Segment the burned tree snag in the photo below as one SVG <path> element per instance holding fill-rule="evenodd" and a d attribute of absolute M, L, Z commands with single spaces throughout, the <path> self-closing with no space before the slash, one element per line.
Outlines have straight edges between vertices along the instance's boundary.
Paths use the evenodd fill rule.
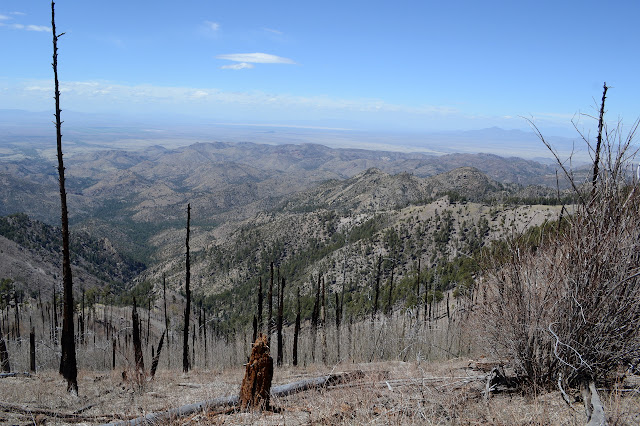
<path fill-rule="evenodd" d="M 81 314 L 80 319 L 81 317 L 80 326 L 80 341 L 83 345 L 85 342 L 85 290 L 83 286 L 82 288 L 82 299 L 81 310 Z"/>
<path fill-rule="evenodd" d="M 252 341 L 255 341 L 257 338 L 258 328 L 258 324 L 257 317 L 255 314 L 253 317 L 253 323 L 252 321 L 253 328 Z"/>
<path fill-rule="evenodd" d="M 168 345 L 167 343 L 168 361 L 168 368 L 170 368 L 170 358 L 171 360 L 170 351 L 169 329 L 169 321 L 167 313 L 167 308 L 166 285 L 166 280 L 165 273 L 163 273 L 163 288 L 164 308 L 165 324 L 165 328 L 167 335 Z"/>
<path fill-rule="evenodd" d="M 10 366 L 9 360 L 9 356 L 3 332 L 0 326 L 0 371 L 4 373 L 8 373 L 11 371 Z"/>
<path fill-rule="evenodd" d="M 388 295 L 388 299 L 385 311 L 386 316 L 390 316 L 392 314 L 393 302 L 393 286 L 395 263 L 392 267 L 390 279 Z"/>
<path fill-rule="evenodd" d="M 301 320 L 301 314 L 300 293 L 300 289 L 298 286 L 297 293 L 297 307 L 295 323 L 294 332 L 293 350 L 292 359 L 293 366 L 297 366 L 298 362 L 298 337 L 300 332 Z"/>
<path fill-rule="evenodd" d="M 320 312 L 321 332 L 322 356 L 322 361 L 325 366 L 327 363 L 327 350 L 326 327 L 326 307 L 325 284 L 324 276 L 322 280 L 321 299 L 321 308 Z"/>
<path fill-rule="evenodd" d="M 342 307 L 340 301 L 340 296 L 336 291 L 335 296 L 335 312 L 336 316 L 335 320 L 336 330 L 336 349 L 337 359 L 339 363 L 341 357 L 340 354 L 340 329 L 342 313 Z"/>
<path fill-rule="evenodd" d="M 35 337 L 35 331 L 34 327 L 31 327 L 30 334 L 30 372 L 36 373 L 36 358 Z"/>
<path fill-rule="evenodd" d="M 142 345 L 140 333 L 140 323 L 139 316 L 137 312 L 137 306 L 135 296 L 133 299 L 132 320 L 133 326 L 133 337 L 134 355 L 136 375 L 138 378 L 143 377 L 144 373 L 144 362 L 143 358 Z"/>
<path fill-rule="evenodd" d="M 597 180 L 599 172 L 600 153 L 601 149 L 602 141 L 602 135 L 604 127 L 604 121 L 606 93 L 607 93 L 608 87 L 605 82 L 603 86 L 603 91 L 600 111 L 599 115 L 599 119 L 597 140 L 594 158 L 593 174 L 592 181 L 592 192 L 591 197 L 593 198 L 596 192 Z"/>
<path fill-rule="evenodd" d="M 262 316 L 263 312 L 263 290 L 262 279 L 260 276 L 259 281 L 258 291 L 257 310 L 257 327 L 259 332 L 263 332 L 263 320 Z M 255 343 L 255 338 L 254 341 Z"/>
<path fill-rule="evenodd" d="M 320 292 L 321 280 L 321 276 L 319 273 L 318 280 L 316 291 L 316 295 L 311 319 L 312 337 L 311 352 L 313 362 L 315 362 L 315 355 L 317 336 L 317 331 L 320 309 Z"/>
<path fill-rule="evenodd" d="M 418 259 L 417 273 L 416 282 L 416 324 L 419 320 L 420 306 L 420 289 L 421 285 L 420 284 L 421 264 L 421 260 L 419 257 Z"/>
<path fill-rule="evenodd" d="M 374 291 L 374 303 L 372 313 L 372 322 L 374 322 L 377 315 L 378 308 L 379 292 L 381 273 L 382 261 L 382 257 L 383 256 L 379 255 L 377 265 L 377 270 Z"/>
<path fill-rule="evenodd" d="M 54 73 L 56 129 L 59 187 L 61 202 L 61 207 L 63 270 L 63 323 L 61 341 L 61 357 L 59 373 L 67 380 L 67 391 L 76 394 L 78 393 L 77 376 L 77 370 L 73 316 L 74 305 L 73 300 L 73 287 L 69 245 L 69 229 L 64 170 L 62 147 L 60 96 L 57 66 L 57 41 L 64 33 L 56 34 L 54 2 L 52 1 L 51 5 L 52 19 L 53 49 L 53 60 L 52 65 Z"/>
<path fill-rule="evenodd" d="M 277 347 L 278 351 L 277 356 L 277 365 L 281 366 L 283 362 L 283 337 L 282 333 L 283 321 L 283 310 L 284 294 L 285 280 L 286 279 L 282 278 L 280 288 L 279 286 L 278 305 L 277 332 Z"/>
<path fill-rule="evenodd" d="M 272 330 L 273 320 L 272 322 L 273 306 L 273 292 L 274 270 L 274 265 L 271 261 L 270 268 L 270 282 L 268 294 L 268 312 L 267 335 L 267 344 L 270 344 Z"/>
<path fill-rule="evenodd" d="M 166 333 L 166 329 L 161 336 L 155 356 L 153 356 L 151 369 L 150 374 L 151 379 L 153 379 L 155 375 L 158 365 L 161 352 L 161 351 L 163 347 L 164 338 Z"/>
<path fill-rule="evenodd" d="M 189 358 L 188 337 L 189 339 L 189 318 L 191 306 L 190 277 L 190 256 L 189 247 L 190 225 L 190 204 L 188 204 L 187 213 L 186 251 L 186 275 L 185 282 L 186 304 L 184 315 L 183 340 L 183 372 L 188 372 L 190 367 Z"/>
<path fill-rule="evenodd" d="M 242 383 L 239 400 L 240 407 L 244 410 L 251 409 L 255 409 L 266 410 L 270 409 L 270 398 L 271 384 L 273 376 L 273 360 L 271 356 L 266 336 L 261 334 L 255 342 L 253 346 L 249 361 L 246 365 L 245 375 Z"/>
<path fill-rule="evenodd" d="M 57 302 L 57 298 L 55 286 L 54 284 L 53 293 L 53 298 L 52 321 L 52 333 L 51 333 L 53 340 L 54 344 L 58 345 L 58 323 Z"/>

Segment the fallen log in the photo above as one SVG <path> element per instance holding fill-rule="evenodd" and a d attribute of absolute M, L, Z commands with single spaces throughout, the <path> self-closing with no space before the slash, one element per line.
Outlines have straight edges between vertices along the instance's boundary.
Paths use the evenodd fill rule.
<path fill-rule="evenodd" d="M 31 377 L 31 374 L 27 372 L 12 372 L 10 373 L 0 373 L 0 379 L 3 378 L 16 377 L 18 376 Z"/>
<path fill-rule="evenodd" d="M 82 422 L 88 422 L 105 419 L 105 420 L 109 418 L 109 416 L 100 415 L 94 416 L 90 416 L 80 415 L 79 413 L 92 407 L 93 404 L 83 408 L 73 413 L 67 413 L 54 410 L 39 408 L 34 408 L 10 403 L 0 402 L 0 411 L 12 413 L 16 413 L 27 416 L 42 415 L 49 418 L 62 420 L 73 423 Z"/>
<path fill-rule="evenodd" d="M 179 417 L 184 417 L 199 412 L 208 411 L 225 406 L 238 406 L 239 398 L 237 394 L 232 396 L 220 397 L 171 409 L 167 411 L 156 413 L 151 413 L 145 416 L 129 420 L 112 422 L 102 426 L 128 426 L 150 424 L 160 424 Z M 364 377 L 363 371 L 353 371 L 344 373 L 334 374 L 308 379 L 273 387 L 271 390 L 271 397 L 283 397 L 291 394 L 308 390 L 324 388 Z"/>

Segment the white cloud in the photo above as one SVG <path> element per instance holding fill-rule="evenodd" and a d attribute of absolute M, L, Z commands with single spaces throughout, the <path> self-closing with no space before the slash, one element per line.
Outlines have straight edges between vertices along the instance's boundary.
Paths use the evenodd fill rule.
<path fill-rule="evenodd" d="M 201 90 L 196 90 L 191 96 L 192 98 L 197 99 L 203 99 L 209 96 L 209 94 L 207 91 Z"/>
<path fill-rule="evenodd" d="M 207 28 L 215 32 L 217 32 L 220 28 L 220 27 L 219 23 L 210 21 L 205 21 L 205 24 Z"/>
<path fill-rule="evenodd" d="M 51 28 L 46 26 L 36 25 L 26 25 L 15 23 L 17 24 L 12 24 L 7 26 L 12 29 L 21 30 L 31 31 L 42 32 L 50 32 Z M 2 26 L 6 26 L 3 23 Z"/>
<path fill-rule="evenodd" d="M 254 68 L 254 65 L 249 63 L 243 62 L 242 62 L 234 64 L 226 65 L 221 66 L 220 69 L 228 69 L 237 70 L 246 69 L 250 69 Z"/>
<path fill-rule="evenodd" d="M 263 28 L 264 31 L 270 32 L 274 34 L 281 35 L 283 35 L 283 32 L 275 29 L 267 28 Z"/>
<path fill-rule="evenodd" d="M 229 54 L 217 55 L 216 58 L 219 59 L 228 60 L 236 62 L 251 63 L 262 63 L 293 64 L 297 63 L 291 59 L 269 54 L 263 53 L 238 53 L 236 54 Z"/>
<path fill-rule="evenodd" d="M 51 28 L 47 26 L 35 25 L 28 25 L 24 28 L 29 31 L 33 31 L 44 32 L 44 31 L 49 32 L 51 31 Z"/>
<path fill-rule="evenodd" d="M 459 116 L 460 112 L 456 109 L 444 106 L 411 106 L 388 103 L 379 99 L 348 99 L 324 96 L 306 96 L 256 91 L 239 92 L 199 87 L 170 87 L 146 85 L 131 86 L 101 81 L 61 82 L 61 90 L 66 108 L 87 111 L 100 111 L 110 108 L 122 111 L 163 109 L 184 112 L 191 111 L 228 114 L 244 114 L 248 111 L 262 111 L 266 107 L 274 117 L 278 114 L 288 117 L 298 114 L 343 115 L 351 114 L 381 118 L 387 115 L 421 117 L 425 119 L 451 117 Z M 39 110 L 47 107 L 50 103 L 53 84 L 52 80 L 32 80 L 10 85 L 9 92 L 0 97 L 0 108 L 21 108 Z M 233 66 L 244 66 L 240 63 Z"/>
<path fill-rule="evenodd" d="M 8 16 L 0 14 L 0 20 L 9 20 L 10 18 Z"/>

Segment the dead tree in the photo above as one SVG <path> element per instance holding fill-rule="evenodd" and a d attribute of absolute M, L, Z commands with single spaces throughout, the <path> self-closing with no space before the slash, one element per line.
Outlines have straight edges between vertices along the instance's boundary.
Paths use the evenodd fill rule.
<path fill-rule="evenodd" d="M 167 338 L 168 344 L 167 342 L 168 362 L 168 368 L 170 368 L 170 358 L 171 360 L 170 351 L 169 329 L 169 321 L 167 313 L 167 308 L 166 285 L 166 279 L 164 271 L 163 274 L 163 289 L 164 307 L 165 325 L 165 329 L 167 334 Z"/>
<path fill-rule="evenodd" d="M 14 290 L 14 301 L 15 307 L 14 305 L 15 321 L 14 325 L 15 327 L 15 332 L 14 334 L 19 345 L 20 345 L 21 340 L 20 331 L 20 320 L 19 305 L 18 292 Z"/>
<path fill-rule="evenodd" d="M 594 162 L 592 182 L 592 192 L 591 197 L 594 198 L 596 191 L 597 182 L 599 171 L 600 155 L 602 143 L 602 138 L 604 126 L 604 122 L 605 106 L 606 95 L 608 88 L 605 81 L 603 85 L 603 90 L 598 126 L 598 131 L 596 147 L 594 155 Z"/>
<path fill-rule="evenodd" d="M 7 373 L 11 371 L 10 366 L 9 360 L 9 356 L 6 344 L 2 330 L 2 327 L 0 327 L 0 372 Z"/>
<path fill-rule="evenodd" d="M 151 292 L 149 292 L 148 296 L 147 325 L 147 329 L 145 342 L 145 346 L 148 346 L 149 342 L 150 334 L 150 323 L 151 303 Z"/>
<path fill-rule="evenodd" d="M 52 332 L 51 334 L 54 344 L 58 345 L 58 324 L 57 301 L 57 296 L 55 287 L 55 283 L 54 285 L 53 292 L 53 304 L 52 315 L 53 317 L 51 322 L 52 328 Z"/>
<path fill-rule="evenodd" d="M 270 409 L 270 398 L 271 384 L 273 376 L 273 359 L 270 355 L 270 352 L 266 336 L 261 334 L 253 345 L 249 361 L 246 365 L 245 375 L 242 383 L 239 400 L 240 407 L 244 410 L 249 409 L 259 409 L 266 410 Z"/>
<path fill-rule="evenodd" d="M 204 365 L 206 369 L 208 361 L 207 350 L 207 328 L 206 313 L 206 309 L 204 309 L 203 312 L 203 328 L 204 348 Z"/>
<path fill-rule="evenodd" d="M 416 323 L 417 325 L 419 320 L 420 306 L 420 290 L 421 286 L 420 284 L 421 264 L 421 260 L 422 259 L 418 258 L 417 272 L 416 281 Z"/>
<path fill-rule="evenodd" d="M 36 357 L 35 336 L 35 331 L 34 327 L 31 327 L 30 334 L 30 372 L 36 372 Z"/>
<path fill-rule="evenodd" d="M 319 274 L 316 289 L 316 295 L 314 305 L 312 312 L 311 322 L 312 336 L 312 342 L 311 346 L 312 354 L 312 359 L 315 363 L 315 355 L 317 336 L 317 330 L 320 311 L 320 294 L 321 278 L 321 274 Z"/>
<path fill-rule="evenodd" d="M 188 203 L 187 214 L 186 250 L 186 273 L 185 282 L 186 304 L 184 315 L 183 342 L 183 372 L 187 373 L 190 367 L 188 342 L 189 334 L 189 320 L 191 300 L 190 283 L 190 254 L 189 247 L 190 225 L 190 205 Z"/>
<path fill-rule="evenodd" d="M 82 287 L 82 295 L 81 314 L 79 323 L 80 333 L 80 341 L 83 345 L 85 342 L 85 289 L 86 288 Z"/>
<path fill-rule="evenodd" d="M 69 247 L 69 230 L 64 171 L 62 147 L 60 96 L 57 66 L 57 41 L 64 33 L 56 34 L 54 3 L 53 0 L 51 4 L 52 18 L 53 50 L 53 61 L 52 65 L 54 73 L 55 96 L 55 108 L 59 186 L 61 202 L 61 207 L 63 270 L 63 323 L 61 341 L 61 357 L 59 373 L 67 380 L 67 391 L 78 394 L 77 375 L 77 370 L 73 316 L 74 305 L 73 300 L 73 286 Z"/>
<path fill-rule="evenodd" d="M 278 351 L 277 356 L 277 365 L 281 366 L 283 362 L 283 337 L 282 333 L 283 321 L 283 312 L 284 296 L 285 278 L 283 277 L 281 281 L 281 285 L 279 286 L 278 305 L 277 331 L 277 347 Z"/>
<path fill-rule="evenodd" d="M 263 331 L 263 320 L 262 316 L 263 312 L 263 290 L 262 279 L 260 276 L 259 279 L 258 293 L 257 308 L 257 319 L 258 331 L 261 332 Z"/>
<path fill-rule="evenodd" d="M 336 347 L 337 359 L 339 363 L 341 357 L 340 354 L 340 327 L 341 323 L 342 311 L 341 298 L 337 292 L 333 294 L 335 294 L 335 312 L 336 318 L 335 316 L 336 334 Z M 344 298 L 344 292 L 342 296 Z"/>
<path fill-rule="evenodd" d="M 139 379 L 144 376 L 144 362 L 143 358 L 142 345 L 140 333 L 140 321 L 139 316 L 137 312 L 137 306 L 135 296 L 133 299 L 132 320 L 133 326 L 133 338 L 134 354 L 136 377 Z"/>
<path fill-rule="evenodd" d="M 395 264 L 392 266 L 390 280 L 389 284 L 388 299 L 385 311 L 385 313 L 388 317 L 392 314 L 393 300 L 393 285 Z"/>
<path fill-rule="evenodd" d="M 322 280 L 321 299 L 321 308 L 320 312 L 321 332 L 322 356 L 322 361 L 325 366 L 327 363 L 327 349 L 326 326 L 326 307 L 325 284 L 324 276 Z"/>
<path fill-rule="evenodd" d="M 272 330 L 272 323 L 273 306 L 272 302 L 273 296 L 273 292 L 274 270 L 274 265 L 271 261 L 270 268 L 270 282 L 268 294 L 268 312 L 267 335 L 267 341 L 270 346 L 270 342 Z"/>
<path fill-rule="evenodd" d="M 298 339 L 300 331 L 301 321 L 301 314 L 300 293 L 300 289 L 298 286 L 297 293 L 297 307 L 295 323 L 294 332 L 293 351 L 292 358 L 292 362 L 294 366 L 298 366 Z"/>
<path fill-rule="evenodd" d="M 382 260 L 382 256 L 379 254 L 377 265 L 377 270 L 374 291 L 374 303 L 372 313 L 372 317 L 371 319 L 373 323 L 377 315 L 378 308 L 379 294 L 380 281 L 381 275 Z"/>
<path fill-rule="evenodd" d="M 161 336 L 156 353 L 152 360 L 152 364 L 150 372 L 150 376 L 152 380 L 153 379 L 155 375 L 158 365 L 161 352 L 161 351 L 163 347 L 164 338 L 166 334 L 166 329 Z"/>

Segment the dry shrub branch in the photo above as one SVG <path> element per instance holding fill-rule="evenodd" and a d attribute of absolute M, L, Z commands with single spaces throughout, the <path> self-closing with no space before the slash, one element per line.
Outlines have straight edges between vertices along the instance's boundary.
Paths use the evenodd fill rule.
<path fill-rule="evenodd" d="M 492 266 L 488 268 L 480 293 L 483 297 L 481 313 L 487 337 L 497 356 L 512 361 L 518 374 L 533 384 L 549 388 L 558 384 L 575 386 L 593 381 L 604 381 L 620 368 L 635 362 L 640 358 L 640 334 L 637 326 L 640 319 L 640 184 L 632 175 L 630 160 L 634 158 L 633 141 L 638 125 L 637 120 L 626 137 L 622 137 L 621 124 L 610 131 L 600 118 L 600 122 L 598 151 L 591 148 L 597 178 L 590 182 L 574 182 L 572 172 L 559 163 L 582 200 L 557 222 L 545 228 L 534 243 L 530 234 L 514 238 L 500 258 L 494 256 Z M 534 129 L 545 144 L 550 147 L 534 125 Z"/>

